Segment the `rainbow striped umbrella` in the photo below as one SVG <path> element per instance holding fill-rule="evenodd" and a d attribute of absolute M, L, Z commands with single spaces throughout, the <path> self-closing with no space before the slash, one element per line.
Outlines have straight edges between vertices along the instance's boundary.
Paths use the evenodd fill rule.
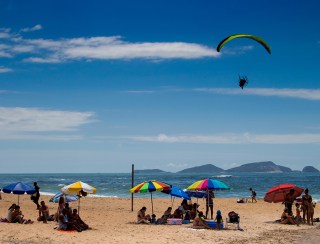
<path fill-rule="evenodd" d="M 230 189 L 229 186 L 222 182 L 218 180 L 208 179 L 204 179 L 195 182 L 187 188 L 187 190 L 196 191 L 214 190 L 225 190 Z"/>
<path fill-rule="evenodd" d="M 131 193 L 145 193 L 150 192 L 151 196 L 152 212 L 153 215 L 153 207 L 152 192 L 159 191 L 168 190 L 170 189 L 170 185 L 154 180 L 150 180 L 152 181 L 146 181 L 139 184 L 128 191 Z"/>

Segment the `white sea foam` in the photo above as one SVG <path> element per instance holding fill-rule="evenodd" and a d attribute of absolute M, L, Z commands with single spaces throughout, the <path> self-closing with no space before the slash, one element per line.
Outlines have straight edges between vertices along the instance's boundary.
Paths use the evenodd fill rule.
<path fill-rule="evenodd" d="M 215 176 L 212 177 L 216 178 L 230 178 L 234 176 L 231 175 L 219 175 Z"/>

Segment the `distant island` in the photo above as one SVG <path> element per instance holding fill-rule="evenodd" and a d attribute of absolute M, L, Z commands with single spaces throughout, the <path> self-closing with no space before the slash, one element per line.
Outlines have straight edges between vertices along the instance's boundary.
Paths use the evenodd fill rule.
<path fill-rule="evenodd" d="M 182 174 L 192 174 L 197 173 L 208 174 L 231 173 L 247 172 L 258 173 L 277 173 L 298 172 L 302 171 L 293 170 L 288 167 L 278 165 L 271 161 L 264 161 L 262 162 L 257 162 L 244 164 L 240 166 L 232 168 L 225 170 L 212 164 L 206 164 L 201 166 L 197 166 L 189 168 L 177 172 L 175 173 Z M 135 170 L 135 173 L 140 174 L 138 173 L 149 174 L 165 174 L 173 172 L 168 172 L 158 169 L 145 169 L 143 170 Z M 302 172 L 318 172 L 320 171 L 312 166 L 307 166 L 303 168 Z"/>
<path fill-rule="evenodd" d="M 182 174 L 199 173 L 220 173 L 224 171 L 223 169 L 215 166 L 211 164 L 205 164 L 207 165 L 198 166 L 190 168 L 185 169 L 177 172 L 177 173 Z"/>
<path fill-rule="evenodd" d="M 172 172 L 168 172 L 158 169 L 145 169 L 143 170 L 134 170 L 134 173 L 141 174 L 139 173 L 147 174 L 145 173 L 152 174 L 161 174 L 170 173 Z"/>
<path fill-rule="evenodd" d="M 319 172 L 319 170 L 312 166 L 307 166 L 303 168 L 302 171 L 303 172 Z"/>

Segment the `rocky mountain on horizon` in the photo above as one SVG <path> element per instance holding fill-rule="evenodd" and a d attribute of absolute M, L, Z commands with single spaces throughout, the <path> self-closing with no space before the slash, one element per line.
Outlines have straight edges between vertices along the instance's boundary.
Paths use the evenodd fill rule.
<path fill-rule="evenodd" d="M 225 170 L 214 165 L 210 164 L 206 164 L 206 165 L 192 167 L 176 172 L 182 174 L 204 173 L 208 174 L 213 173 L 220 173 L 225 171 Z"/>
<path fill-rule="evenodd" d="M 292 170 L 290 168 L 278 165 L 270 161 L 265 161 L 263 162 L 256 162 L 252 163 L 244 164 L 240 166 L 236 167 L 226 170 L 228 172 L 271 172 L 276 172 L 280 173 L 285 172 L 292 172 Z"/>
<path fill-rule="evenodd" d="M 145 169 L 141 170 L 134 170 L 134 173 L 139 174 L 139 173 L 148 174 L 157 174 L 162 173 L 160 174 L 166 173 L 170 173 L 172 172 L 168 172 L 158 169 Z"/>
<path fill-rule="evenodd" d="M 312 166 L 305 166 L 302 170 L 302 172 L 320 172 L 319 170 Z"/>

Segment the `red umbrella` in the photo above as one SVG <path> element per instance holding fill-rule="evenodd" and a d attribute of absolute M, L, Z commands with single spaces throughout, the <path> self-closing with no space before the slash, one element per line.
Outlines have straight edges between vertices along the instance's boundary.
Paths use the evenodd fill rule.
<path fill-rule="evenodd" d="M 303 189 L 296 186 L 297 185 L 289 184 L 281 184 L 272 188 L 265 194 L 264 201 L 269 202 L 275 202 L 273 203 L 284 202 L 285 200 L 286 194 L 288 194 L 291 189 L 294 189 L 294 196 L 295 198 L 301 195 L 304 190 Z"/>

